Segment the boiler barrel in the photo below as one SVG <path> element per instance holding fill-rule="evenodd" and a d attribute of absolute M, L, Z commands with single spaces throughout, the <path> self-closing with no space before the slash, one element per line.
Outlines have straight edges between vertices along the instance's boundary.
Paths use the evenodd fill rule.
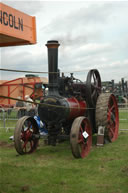
<path fill-rule="evenodd" d="M 38 109 L 38 113 L 42 121 L 47 122 L 45 123 L 50 123 L 54 124 L 60 122 L 64 122 L 67 120 L 71 120 L 79 116 L 84 116 L 85 114 L 86 108 L 87 106 L 85 101 L 78 101 L 75 97 L 67 98 L 60 97 L 56 96 L 48 96 L 41 101 L 42 105 L 40 104 Z"/>
<path fill-rule="evenodd" d="M 87 106 L 85 101 L 79 101 L 74 97 L 70 98 L 68 98 L 66 99 L 68 103 L 70 111 L 68 118 L 69 119 L 71 119 L 76 118 L 76 117 L 85 115 L 86 106 Z"/>

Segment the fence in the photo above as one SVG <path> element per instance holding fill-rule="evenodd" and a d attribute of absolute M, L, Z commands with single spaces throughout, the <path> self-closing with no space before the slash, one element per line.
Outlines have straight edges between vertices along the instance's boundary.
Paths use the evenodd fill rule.
<path fill-rule="evenodd" d="M 8 108 L 8 109 L 1 108 L 0 111 L 0 129 L 3 128 L 5 128 L 7 132 L 9 128 L 10 129 L 14 129 L 17 121 L 19 118 L 25 115 L 33 116 L 38 113 L 36 108 L 31 109 L 28 113 L 27 109 L 23 108 L 23 109 Z M 119 130 L 122 131 L 128 131 L 128 106 L 122 106 L 122 104 L 120 104 L 119 107 Z"/>
<path fill-rule="evenodd" d="M 29 111 L 25 108 L 10 108 L 6 109 L 8 108 L 3 109 L 5 108 L 0 108 L 0 128 L 5 128 L 7 132 L 9 128 L 10 129 L 14 129 L 16 124 L 17 120 L 23 116 L 27 115 L 29 116 L 33 116 L 37 114 L 37 109 L 35 108 L 31 108 Z"/>

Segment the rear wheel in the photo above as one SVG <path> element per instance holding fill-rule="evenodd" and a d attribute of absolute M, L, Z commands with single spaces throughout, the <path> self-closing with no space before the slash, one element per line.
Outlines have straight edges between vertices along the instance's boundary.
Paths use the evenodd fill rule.
<path fill-rule="evenodd" d="M 34 118 L 33 117 L 25 116 L 21 118 L 17 121 L 17 122 L 14 134 L 14 139 L 15 147 L 17 152 L 22 155 L 23 154 L 27 154 L 31 153 L 37 148 L 39 137 L 34 137 L 39 134 L 39 129 L 37 124 Z"/>
<path fill-rule="evenodd" d="M 70 136 L 70 141 L 71 145 L 72 153 L 75 158 L 83 158 L 87 156 L 90 151 L 92 144 L 92 132 L 90 123 L 88 119 L 88 118 L 81 116 L 83 117 L 79 117 L 75 119 L 72 125 Z"/>
<path fill-rule="evenodd" d="M 109 141 L 111 142 L 115 141 L 118 137 L 119 122 L 118 107 L 117 103 L 116 98 L 113 94 L 107 93 L 102 93 L 98 98 L 96 106 L 96 123 L 97 129 L 100 125 L 101 126 L 105 127 L 105 132 L 104 137 L 105 141 Z"/>

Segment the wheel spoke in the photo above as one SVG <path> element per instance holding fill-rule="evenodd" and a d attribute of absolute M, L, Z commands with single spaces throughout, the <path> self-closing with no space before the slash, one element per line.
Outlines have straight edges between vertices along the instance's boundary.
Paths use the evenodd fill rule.
<path fill-rule="evenodd" d="M 25 153 L 26 151 L 26 146 L 28 142 L 28 140 L 27 140 L 24 142 L 23 149 L 25 148 Z"/>
<path fill-rule="evenodd" d="M 81 146 L 81 156 L 84 157 L 85 155 L 85 145 L 83 143 Z"/>
<path fill-rule="evenodd" d="M 95 74 L 96 73 L 93 73 L 93 77 L 94 83 L 98 81 L 97 80 Z"/>
<path fill-rule="evenodd" d="M 109 109 L 108 112 L 109 113 L 111 113 L 115 107 L 113 104 Z"/>
<path fill-rule="evenodd" d="M 82 139 L 78 139 L 78 144 L 79 144 L 83 143 L 83 139 L 81 138 Z"/>
<path fill-rule="evenodd" d="M 32 150 L 33 144 L 32 143 L 33 141 L 31 139 L 30 144 Z"/>
<path fill-rule="evenodd" d="M 96 94 L 96 90 L 95 89 L 92 93 L 91 98 L 94 98 Z"/>
<path fill-rule="evenodd" d="M 109 108 L 108 113 L 108 120 L 112 119 L 114 116 L 115 117 L 113 110 L 114 108 L 115 110 L 115 106 L 113 105 Z M 112 116 L 113 116 L 113 117 L 112 117 Z"/>
<path fill-rule="evenodd" d="M 110 124 L 108 128 L 109 130 L 112 134 L 113 137 L 114 135 L 114 126 L 113 128 Z"/>
<path fill-rule="evenodd" d="M 83 129 L 81 125 L 80 127 L 81 133 L 83 133 Z"/>
<path fill-rule="evenodd" d="M 112 128 L 110 126 L 110 131 L 112 134 L 112 136 L 114 136 L 114 132 Z"/>
<path fill-rule="evenodd" d="M 115 108 L 114 103 L 110 109 L 111 112 L 114 108 Z"/>

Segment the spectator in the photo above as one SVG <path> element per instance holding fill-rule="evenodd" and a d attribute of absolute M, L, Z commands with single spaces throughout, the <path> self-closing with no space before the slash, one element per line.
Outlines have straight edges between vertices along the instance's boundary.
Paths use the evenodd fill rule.
<path fill-rule="evenodd" d="M 30 95 L 26 95 L 25 97 L 26 103 L 25 101 L 26 105 L 27 115 L 29 116 L 33 116 L 32 117 L 36 114 L 36 108 L 34 104 L 33 105 L 33 100 L 28 96 Z M 28 102 L 27 103 L 27 101 L 28 101 Z"/>
<path fill-rule="evenodd" d="M 46 128 L 45 124 L 41 121 L 39 116 L 34 116 L 34 118 L 36 121 L 39 128 L 40 135 L 44 136 L 48 135 L 48 130 Z"/>

